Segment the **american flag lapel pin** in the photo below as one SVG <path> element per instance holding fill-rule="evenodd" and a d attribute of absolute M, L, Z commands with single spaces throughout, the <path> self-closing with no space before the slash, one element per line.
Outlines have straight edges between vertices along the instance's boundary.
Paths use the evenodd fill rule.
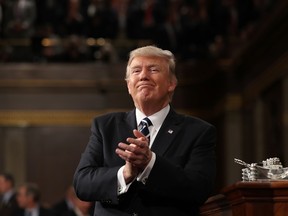
<path fill-rule="evenodd" d="M 172 128 L 171 130 L 170 128 L 168 131 L 169 134 L 172 134 L 173 132 Z"/>

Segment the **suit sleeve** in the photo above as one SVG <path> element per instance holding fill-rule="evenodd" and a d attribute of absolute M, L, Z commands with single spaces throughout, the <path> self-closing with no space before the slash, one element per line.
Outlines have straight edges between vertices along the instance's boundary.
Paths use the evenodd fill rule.
<path fill-rule="evenodd" d="M 103 203 L 112 204 L 118 204 L 117 191 L 117 172 L 121 166 L 111 166 L 104 161 L 104 147 L 103 128 L 99 127 L 97 121 L 95 120 L 91 128 L 91 134 L 88 145 L 86 147 L 84 153 L 82 153 L 79 164 L 75 172 L 73 182 L 76 194 L 81 199 L 87 201 L 99 201 Z M 112 158 L 110 163 L 113 163 L 113 156 L 108 156 Z M 114 152 L 113 148 L 110 152 Z"/>

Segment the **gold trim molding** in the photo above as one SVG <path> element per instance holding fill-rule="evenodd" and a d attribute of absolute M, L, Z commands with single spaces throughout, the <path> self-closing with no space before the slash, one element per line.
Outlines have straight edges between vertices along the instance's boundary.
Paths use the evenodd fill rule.
<path fill-rule="evenodd" d="M 41 126 L 90 126 L 91 121 L 93 117 L 112 111 L 113 110 L 103 110 L 99 111 L 83 110 L 79 111 L 67 110 L 27 110 L 2 110 L 0 113 L 0 126 L 14 126 L 18 127 Z M 121 110 L 116 110 L 119 111 Z"/>
<path fill-rule="evenodd" d="M 51 80 L 39 79 L 4 79 L 0 80 L 0 88 L 46 88 L 48 87 L 53 88 L 62 87 L 60 88 L 74 87 L 85 88 L 90 87 L 95 88 L 101 86 L 124 86 L 125 88 L 125 81 L 120 79 L 108 80 L 109 79 L 88 80 L 83 80 L 55 79 Z"/>
<path fill-rule="evenodd" d="M 99 110 L 95 111 L 89 110 L 32 110 L 0 110 L 0 127 L 26 127 L 41 126 L 71 126 L 90 127 L 92 119 L 97 116 L 99 116 L 107 113 L 116 112 L 125 112 L 130 110 L 128 109 L 105 109 L 103 110 Z M 197 116 L 205 112 L 200 112 L 189 110 L 178 110 L 179 114 L 180 113 Z"/>

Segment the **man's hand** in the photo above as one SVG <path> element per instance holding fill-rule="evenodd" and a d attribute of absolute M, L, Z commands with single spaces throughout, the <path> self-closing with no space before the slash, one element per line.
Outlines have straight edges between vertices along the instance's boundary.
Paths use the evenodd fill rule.
<path fill-rule="evenodd" d="M 149 140 L 142 133 L 137 130 L 133 130 L 133 132 L 135 136 L 135 138 L 130 138 L 132 137 L 127 138 L 127 142 L 131 144 L 121 143 L 119 143 L 115 153 L 117 153 L 119 157 L 126 161 L 126 162 L 123 173 L 126 183 L 129 182 L 136 177 L 139 173 L 143 171 L 150 161 L 152 157 L 152 153 L 149 147 Z"/>

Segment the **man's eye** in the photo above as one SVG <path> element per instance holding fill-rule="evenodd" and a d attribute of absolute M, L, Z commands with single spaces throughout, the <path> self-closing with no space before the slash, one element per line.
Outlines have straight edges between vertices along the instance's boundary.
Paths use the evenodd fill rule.
<path fill-rule="evenodd" d="M 151 72 L 158 72 L 160 70 L 156 68 L 151 68 Z"/>
<path fill-rule="evenodd" d="M 140 73 L 141 70 L 137 69 L 135 70 L 133 70 L 132 73 Z"/>

